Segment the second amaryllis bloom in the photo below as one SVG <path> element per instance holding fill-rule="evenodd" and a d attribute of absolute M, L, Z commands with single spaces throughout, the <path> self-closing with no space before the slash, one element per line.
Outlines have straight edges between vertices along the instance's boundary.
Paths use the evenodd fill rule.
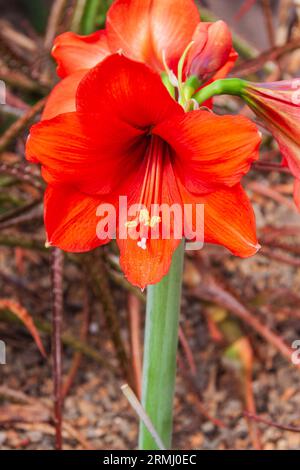
<path fill-rule="evenodd" d="M 193 37 L 193 44 L 188 54 L 187 67 L 186 72 L 187 76 L 196 76 L 202 83 L 212 79 L 225 77 L 236 61 L 238 56 L 232 45 L 232 36 L 227 24 L 223 21 L 218 21 L 214 23 L 200 22 L 195 31 Z"/>
<path fill-rule="evenodd" d="M 234 254 L 245 257 L 253 255 L 258 249 L 253 210 L 240 182 L 258 156 L 260 137 L 256 126 L 247 119 L 239 116 L 216 116 L 212 112 L 201 110 L 187 112 L 170 96 L 159 75 L 145 65 L 116 54 L 110 56 L 87 73 L 81 81 L 77 90 L 75 111 L 65 112 L 32 127 L 26 148 L 27 159 L 42 164 L 42 174 L 48 185 L 45 197 L 45 220 L 48 242 L 66 251 L 79 252 L 87 251 L 110 241 L 110 237 L 101 240 L 96 233 L 99 220 L 98 206 L 109 203 L 118 208 L 120 196 L 128 198 L 128 207 L 135 205 L 142 208 L 136 217 L 125 220 L 121 227 L 129 233 L 124 239 L 116 229 L 116 236 L 121 256 L 121 266 L 130 282 L 141 287 L 156 283 L 168 272 L 173 253 L 181 240 L 174 236 L 174 219 L 165 220 L 158 215 L 151 216 L 152 206 L 165 204 L 168 208 L 174 204 L 182 208 L 185 204 L 195 208 L 197 204 L 204 204 L 204 241 L 227 246 Z M 130 236 L 131 232 L 139 224 L 157 228 L 157 238 L 142 236 L 140 240 Z M 169 238 L 162 237 L 163 228 L 168 228 Z M 66 104 L 62 102 L 62 108 L 66 111 Z"/>
<path fill-rule="evenodd" d="M 292 173 L 296 179 L 295 184 L 294 198 L 298 208 L 300 209 L 300 193 L 299 189 L 300 171 L 300 79 L 294 79 L 293 80 L 268 83 L 256 83 L 242 82 L 240 94 L 242 97 L 261 120 L 263 125 L 272 133 L 278 143 L 281 152 L 283 156 L 283 165 L 288 166 Z"/>
<path fill-rule="evenodd" d="M 50 95 L 45 110 L 44 117 L 48 118 L 56 115 L 63 109 L 69 109 L 72 104 L 75 111 L 75 96 L 78 84 L 85 74 L 109 55 L 120 52 L 130 59 L 145 63 L 155 71 L 160 74 L 166 71 L 166 65 L 176 76 L 179 61 L 183 54 L 193 40 L 195 42 L 188 56 L 189 64 L 185 74 L 189 76 L 195 74 L 201 82 L 211 79 L 225 78 L 239 55 L 233 50 L 231 34 L 225 23 L 220 21 L 215 24 L 200 22 L 200 15 L 194 0 L 173 0 L 115 0 L 108 11 L 105 29 L 98 31 L 87 36 L 83 36 L 70 32 L 63 33 L 55 39 L 52 54 L 57 63 L 57 73 L 63 80 L 58 83 Z"/>

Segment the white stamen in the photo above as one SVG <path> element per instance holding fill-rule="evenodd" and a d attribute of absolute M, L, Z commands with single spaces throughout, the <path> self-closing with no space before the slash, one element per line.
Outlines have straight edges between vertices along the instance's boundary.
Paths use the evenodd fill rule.
<path fill-rule="evenodd" d="M 131 220 L 133 221 L 128 221 L 125 223 L 125 227 L 128 228 L 136 228 L 138 226 L 138 222 L 135 220 Z"/>
<path fill-rule="evenodd" d="M 166 60 L 166 54 L 164 49 L 162 52 L 162 56 L 163 64 L 164 66 L 170 82 L 172 86 L 177 88 L 178 86 L 178 80 L 175 74 L 168 66 Z"/>
<path fill-rule="evenodd" d="M 200 105 L 199 104 L 196 100 L 192 98 L 191 101 L 193 105 L 193 109 L 195 110 L 199 110 L 200 109 Z"/>
<path fill-rule="evenodd" d="M 137 242 L 138 247 L 139 247 L 144 250 L 148 249 L 147 248 L 146 244 L 147 240 L 144 236 L 141 240 L 142 241 Z"/>
<path fill-rule="evenodd" d="M 200 105 L 199 104 L 196 100 L 192 98 L 187 101 L 184 108 L 187 113 L 190 109 L 194 110 L 198 110 L 200 109 Z"/>
<path fill-rule="evenodd" d="M 161 217 L 159 216 L 153 216 L 150 221 L 149 224 L 150 227 L 153 228 L 158 224 L 161 222 Z"/>
<path fill-rule="evenodd" d="M 149 223 L 150 219 L 149 211 L 147 209 L 143 209 L 141 210 L 140 211 L 139 218 L 139 222 L 142 223 L 144 223 L 146 225 Z"/>

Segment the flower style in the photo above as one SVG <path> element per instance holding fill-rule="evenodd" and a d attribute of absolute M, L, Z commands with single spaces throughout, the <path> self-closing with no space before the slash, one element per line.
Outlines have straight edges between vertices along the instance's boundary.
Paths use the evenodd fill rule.
<path fill-rule="evenodd" d="M 176 6 L 173 0 L 115 0 L 109 10 L 107 15 L 106 28 L 87 36 L 81 36 L 70 32 L 64 33 L 56 38 L 52 53 L 58 65 L 57 70 L 58 75 L 63 79 L 55 88 L 51 94 L 45 109 L 43 118 L 48 119 L 62 112 L 75 111 L 75 96 L 77 87 L 81 79 L 88 71 L 109 55 L 120 51 L 129 58 L 146 64 L 158 73 L 165 72 L 166 64 L 175 74 L 181 56 L 191 42 L 196 41 L 189 54 L 190 70 L 186 71 L 189 76 L 191 70 L 201 80 L 223 78 L 227 75 L 237 59 L 237 54 L 233 49 L 231 35 L 225 23 L 221 21 L 215 24 L 209 23 L 201 23 L 198 9 L 193 0 L 176 0 Z"/>
<path fill-rule="evenodd" d="M 282 164 L 288 166 L 295 178 L 295 184 L 294 197 L 296 205 L 300 209 L 300 128 L 300 79 L 294 79 L 289 81 L 284 81 L 260 84 L 245 82 L 240 93 L 242 97 L 257 115 L 260 119 L 265 127 L 273 134 L 278 144 L 283 157 Z"/>
<path fill-rule="evenodd" d="M 232 116 L 217 116 L 209 111 L 199 110 L 185 113 L 182 107 L 172 98 L 163 84 L 159 75 L 144 64 L 133 61 L 117 53 L 108 57 L 86 74 L 81 81 L 77 90 L 75 111 L 61 114 L 49 120 L 45 120 L 32 127 L 26 149 L 27 159 L 41 163 L 43 176 L 48 184 L 45 197 L 45 224 L 49 243 L 66 251 L 79 252 L 87 251 L 110 241 L 108 236 L 104 241 L 97 238 L 96 227 L 98 222 L 97 209 L 100 204 L 109 202 L 117 206 L 120 195 L 128 197 L 128 205 L 141 204 L 150 212 L 151 204 L 191 204 L 194 208 L 197 203 L 205 205 L 205 241 L 223 245 L 237 255 L 244 257 L 253 255 L 259 247 L 256 240 L 255 221 L 251 205 L 240 183 L 241 178 L 249 169 L 252 162 L 257 159 L 260 139 L 256 126 L 244 117 Z M 174 225 L 172 219 L 169 223 L 170 238 L 137 240 L 129 236 L 125 239 L 116 234 L 120 252 L 120 265 L 130 282 L 141 287 L 158 282 L 168 271 L 173 252 L 181 241 L 174 237 Z M 160 235 L 162 222 L 158 216 L 152 224 L 158 226 Z M 133 220 L 129 220 L 124 224 L 129 233 Z"/>

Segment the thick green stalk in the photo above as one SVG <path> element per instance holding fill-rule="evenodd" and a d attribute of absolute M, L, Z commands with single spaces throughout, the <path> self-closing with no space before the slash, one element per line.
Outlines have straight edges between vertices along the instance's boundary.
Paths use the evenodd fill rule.
<path fill-rule="evenodd" d="M 148 288 L 147 297 L 143 376 L 142 404 L 153 425 L 166 448 L 170 448 L 171 444 L 173 412 L 173 403 L 176 373 L 176 357 L 178 342 L 178 334 L 182 278 L 184 251 L 184 240 L 174 254 L 169 272 L 159 283 Z M 158 448 L 153 438 L 142 422 L 140 426 L 139 445 L 140 450 L 157 450 Z"/>
<path fill-rule="evenodd" d="M 99 0 L 87 0 L 82 20 L 82 33 L 85 34 L 89 34 L 95 31 L 96 19 L 100 4 Z"/>
<path fill-rule="evenodd" d="M 243 91 L 246 85 L 246 82 L 240 79 L 236 78 L 225 79 L 217 80 L 214 82 L 203 88 L 192 97 L 201 105 L 206 101 L 214 96 L 219 95 L 227 94 L 229 95 L 242 96 Z"/>

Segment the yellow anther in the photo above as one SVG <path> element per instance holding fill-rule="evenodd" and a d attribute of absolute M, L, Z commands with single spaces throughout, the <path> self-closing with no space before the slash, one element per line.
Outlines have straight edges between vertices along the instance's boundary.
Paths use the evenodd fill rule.
<path fill-rule="evenodd" d="M 153 216 L 153 218 L 152 216 L 149 224 L 151 228 L 153 228 L 158 224 L 161 222 L 161 217 L 159 216 Z"/>
<path fill-rule="evenodd" d="M 128 228 L 136 228 L 138 226 L 138 222 L 135 220 L 131 220 L 133 221 L 128 221 L 125 223 L 125 227 Z"/>
<path fill-rule="evenodd" d="M 149 225 L 150 219 L 149 211 L 146 209 L 142 209 L 140 212 L 139 217 L 139 221 L 140 223 L 144 223 L 145 226 Z"/>

